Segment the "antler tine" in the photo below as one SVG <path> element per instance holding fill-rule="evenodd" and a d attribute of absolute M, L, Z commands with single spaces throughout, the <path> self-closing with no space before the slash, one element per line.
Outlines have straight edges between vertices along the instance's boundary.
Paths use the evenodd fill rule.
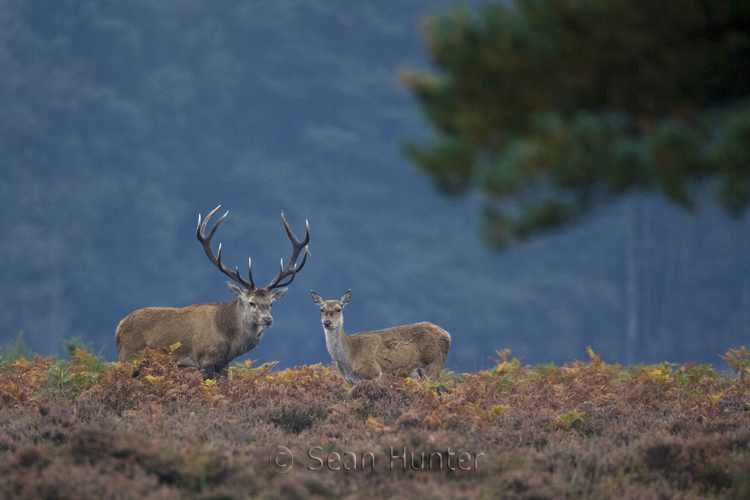
<path fill-rule="evenodd" d="M 306 260 L 308 252 L 306 247 L 309 241 L 309 222 L 306 220 L 306 237 L 301 243 L 294 234 L 289 225 L 282 210 L 281 214 L 287 234 L 292 243 L 293 249 L 286 266 L 283 265 L 283 259 L 281 260 L 279 273 L 269 285 L 265 287 L 268 290 L 285 286 L 292 282 L 298 271 L 302 269 Z M 295 264 L 300 252 L 305 247 L 305 253 L 301 264 L 299 267 Z M 281 284 L 281 280 L 291 275 L 291 279 Z"/>
<path fill-rule="evenodd" d="M 216 223 L 213 227 L 208 236 L 209 242 L 212 237 L 220 224 L 228 214 L 228 210 Z M 213 210 L 209 213 L 203 223 L 203 226 L 201 230 L 202 235 L 204 233 L 210 218 L 220 207 L 220 205 Z M 200 213 L 199 215 L 199 227 L 200 225 Z"/>
<path fill-rule="evenodd" d="M 291 283 L 296 275 L 296 273 L 302 269 L 303 268 L 306 261 L 307 256 L 309 252 L 307 248 L 305 248 L 305 252 L 303 256 L 303 260 L 300 266 L 295 265 L 292 271 L 292 275 L 290 279 L 287 281 L 283 283 L 279 283 L 276 287 L 281 287 L 286 286 Z"/>
<path fill-rule="evenodd" d="M 248 257 L 248 262 L 249 280 L 252 286 L 254 290 L 255 286 L 252 276 L 252 266 L 251 257 Z"/>
<path fill-rule="evenodd" d="M 306 220 L 306 237 L 304 242 L 300 243 L 299 241 L 293 233 L 285 217 L 283 210 L 282 209 L 281 215 L 286 231 L 289 237 L 292 241 L 293 245 L 302 245 L 302 247 L 306 246 L 309 241 L 309 221 Z"/>
<path fill-rule="evenodd" d="M 239 273 L 238 268 L 234 273 L 221 262 L 221 243 L 219 246 L 217 255 L 214 255 L 211 249 L 211 240 L 219 225 L 224 219 L 228 215 L 228 211 L 215 223 L 207 237 L 205 233 L 208 222 L 210 218 L 220 207 L 219 205 L 207 215 L 207 216 L 201 225 L 201 216 L 199 213 L 198 226 L 196 232 L 197 237 L 201 243 L 207 256 L 212 263 L 223 273 L 239 284 L 250 290 L 256 289 L 250 274 L 250 281 L 245 280 Z"/>

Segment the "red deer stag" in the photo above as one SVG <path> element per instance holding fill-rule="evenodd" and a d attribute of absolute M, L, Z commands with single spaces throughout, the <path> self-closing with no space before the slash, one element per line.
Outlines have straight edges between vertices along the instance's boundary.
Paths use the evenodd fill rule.
<path fill-rule="evenodd" d="M 448 354 L 451 338 L 447 331 L 429 322 L 425 322 L 388 328 L 383 330 L 359 333 L 351 336 L 345 334 L 343 327 L 343 308 L 350 300 L 352 291 L 348 291 L 338 300 L 327 300 L 312 290 L 313 301 L 320 306 L 327 347 L 342 377 L 351 384 L 361 379 L 373 379 L 388 373 L 404 372 L 409 375 L 426 376 L 434 380 L 438 379 Z"/>
<path fill-rule="evenodd" d="M 232 271 L 221 262 L 221 243 L 215 256 L 211 248 L 211 239 L 228 212 L 221 217 L 206 236 L 206 227 L 211 217 L 220 206 L 210 212 L 202 224 L 200 214 L 196 234 L 208 258 L 219 270 L 241 286 L 227 282 L 229 289 L 238 298 L 231 302 L 195 304 L 182 308 L 152 307 L 136 310 L 120 322 L 116 332 L 116 342 L 120 361 L 126 361 L 146 347 L 152 348 L 182 344 L 174 352 L 174 359 L 182 366 L 196 366 L 205 371 L 207 378 L 215 378 L 216 374 L 226 375 L 226 366 L 235 358 L 255 348 L 261 340 L 265 329 L 273 324 L 271 313 L 272 303 L 282 298 L 288 289 L 284 287 L 292 282 L 296 275 L 304 266 L 308 253 L 306 246 L 309 241 L 309 224 L 306 223 L 306 238 L 300 242 L 293 233 L 282 212 L 282 220 L 293 247 L 290 259 L 284 267 L 282 258 L 280 272 L 266 287 L 256 288 L 252 276 L 251 260 L 249 258 L 249 279 L 243 279 L 238 270 Z M 296 262 L 303 247 L 306 251 L 298 268 Z"/>

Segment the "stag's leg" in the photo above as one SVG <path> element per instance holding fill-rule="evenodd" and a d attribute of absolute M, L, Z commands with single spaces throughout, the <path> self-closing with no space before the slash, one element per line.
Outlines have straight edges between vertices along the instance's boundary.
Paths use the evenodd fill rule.
<path fill-rule="evenodd" d="M 205 373 L 204 380 L 210 379 L 219 380 L 222 375 L 226 378 L 227 374 L 227 370 L 225 366 L 221 363 L 205 363 L 202 367 Z"/>
<path fill-rule="evenodd" d="M 178 367 L 196 367 L 200 368 L 200 364 L 198 362 L 193 356 L 185 358 L 179 359 L 176 360 Z"/>
<path fill-rule="evenodd" d="M 206 379 L 213 379 L 217 381 L 228 380 L 228 369 L 226 364 L 222 362 L 218 362 L 207 365 L 204 369 L 206 369 Z M 209 375 L 208 370 L 208 366 L 211 366 L 212 373 L 213 374 Z"/>

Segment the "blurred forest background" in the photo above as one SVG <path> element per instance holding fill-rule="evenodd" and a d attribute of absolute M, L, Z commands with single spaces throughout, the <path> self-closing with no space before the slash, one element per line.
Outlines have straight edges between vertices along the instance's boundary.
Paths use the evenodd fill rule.
<path fill-rule="evenodd" d="M 23 329 L 27 345 L 45 356 L 63 352 L 60 339 L 79 336 L 107 359 L 116 360 L 114 332 L 120 320 L 137 308 L 232 300 L 223 275 L 209 263 L 195 237 L 196 220 L 219 204 L 230 213 L 213 240 L 223 243 L 222 261 L 242 269 L 251 255 L 257 283 L 269 282 L 291 250 L 279 216 L 282 208 L 298 237 L 309 219 L 311 258 L 274 310 L 275 324 L 246 358 L 279 362 L 281 367 L 330 361 L 311 288 L 330 300 L 352 288 L 345 324 L 348 333 L 426 320 L 444 327 L 454 338 L 446 368 L 470 372 L 488 365 L 496 350 L 508 348 L 531 363 L 562 362 L 584 357 L 588 345 L 610 363 L 701 362 L 719 364 L 718 354 L 748 341 L 750 328 L 750 228 L 742 189 L 725 189 L 748 182 L 747 140 L 737 139 L 733 166 L 721 170 L 721 153 L 686 169 L 687 184 L 637 176 L 618 186 L 591 175 L 584 180 L 549 176 L 531 185 L 532 211 L 509 223 L 498 199 L 524 182 L 494 174 L 536 168 L 551 157 L 523 156 L 530 142 L 512 143 L 493 134 L 500 128 L 527 131 L 535 146 L 575 130 L 643 136 L 656 115 L 685 118 L 665 130 L 674 152 L 690 156 L 694 137 L 726 137 L 725 120 L 746 124 L 748 90 L 740 85 L 689 103 L 694 87 L 664 105 L 620 110 L 605 99 L 574 100 L 575 81 L 593 81 L 589 66 L 614 54 L 606 50 L 570 67 L 582 47 L 572 44 L 565 56 L 533 68 L 520 63 L 533 59 L 523 54 L 486 81 L 464 70 L 465 54 L 482 54 L 475 43 L 494 23 L 521 35 L 496 49 L 507 50 L 524 37 L 552 47 L 559 39 L 528 36 L 547 31 L 545 11 L 526 13 L 541 23 L 521 23 L 504 10 L 470 2 L 460 11 L 447 1 L 198 0 L 100 1 L 78 0 L 0 0 L 0 251 L 0 343 L 10 343 Z M 542 103 L 542 121 L 465 126 L 478 122 L 434 102 L 461 103 L 444 75 L 465 75 L 467 82 L 483 81 L 490 90 L 514 71 L 525 76 L 504 88 L 519 110 Z M 653 32 L 666 32 L 667 61 L 682 61 L 681 41 L 653 21 Z M 747 55 L 747 16 L 727 38 Z M 680 128 L 695 107 L 712 109 L 696 128 Z M 629 25 L 654 17 L 621 0 Z M 547 75 L 546 95 L 522 92 Z M 559 83 L 566 90 L 564 103 L 545 101 Z M 564 147 L 555 151 L 560 165 L 576 164 Z M 585 148 L 575 150 L 588 166 L 601 163 Z M 488 88 L 458 87 L 458 95 L 484 95 Z M 545 196 L 562 185 L 566 195 L 550 204 Z M 555 14 L 566 1 L 536 2 Z M 649 50 L 635 54 L 659 67 Z M 494 112 L 481 98 L 473 108 Z M 747 66 L 734 77 L 747 84 Z M 466 48 L 451 52 L 441 40 Z M 714 146 L 697 141 L 699 153 Z M 507 170 L 486 168 L 504 161 Z M 632 60 L 618 74 L 633 71 Z M 603 16 L 615 25 L 624 18 Z"/>

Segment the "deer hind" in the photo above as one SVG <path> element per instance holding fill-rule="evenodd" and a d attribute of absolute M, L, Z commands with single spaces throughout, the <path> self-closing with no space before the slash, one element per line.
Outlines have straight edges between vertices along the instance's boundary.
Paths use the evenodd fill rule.
<path fill-rule="evenodd" d="M 146 347 L 152 348 L 182 344 L 173 353 L 175 359 L 181 366 L 196 366 L 206 371 L 206 377 L 213 378 L 218 373 L 226 374 L 226 366 L 235 358 L 255 348 L 262 338 L 265 329 L 273 324 L 271 313 L 272 303 L 282 298 L 288 289 L 284 287 L 293 281 L 297 272 L 304 267 L 308 253 L 306 248 L 309 241 L 309 224 L 306 223 L 306 237 L 302 242 L 297 239 L 286 220 L 282 210 L 281 217 L 293 247 L 290 258 L 285 267 L 282 259 L 280 272 L 266 287 L 256 288 L 252 276 L 252 263 L 249 258 L 248 279 L 242 278 L 237 267 L 234 272 L 221 262 L 221 243 L 215 256 L 211 248 L 211 239 L 228 212 L 221 217 L 206 236 L 206 227 L 211 216 L 218 210 L 219 206 L 208 214 L 203 224 L 199 215 L 196 235 L 209 259 L 217 268 L 240 286 L 227 282 L 231 292 L 238 298 L 234 301 L 192 305 L 184 308 L 155 307 L 140 309 L 132 313 L 120 322 L 116 331 L 116 342 L 120 361 L 125 361 Z M 299 268 L 296 262 L 303 247 L 305 252 Z"/>
<path fill-rule="evenodd" d="M 326 300 L 312 290 L 313 301 L 320 306 L 327 347 L 341 374 L 347 382 L 353 383 L 361 379 L 373 379 L 385 374 L 404 372 L 409 375 L 417 374 L 422 377 L 438 379 L 448 354 L 451 338 L 447 331 L 431 323 L 427 322 L 399 326 L 377 331 L 359 333 L 351 336 L 346 335 L 343 328 L 343 308 L 350 300 L 352 291 L 348 291 L 338 300 Z"/>

